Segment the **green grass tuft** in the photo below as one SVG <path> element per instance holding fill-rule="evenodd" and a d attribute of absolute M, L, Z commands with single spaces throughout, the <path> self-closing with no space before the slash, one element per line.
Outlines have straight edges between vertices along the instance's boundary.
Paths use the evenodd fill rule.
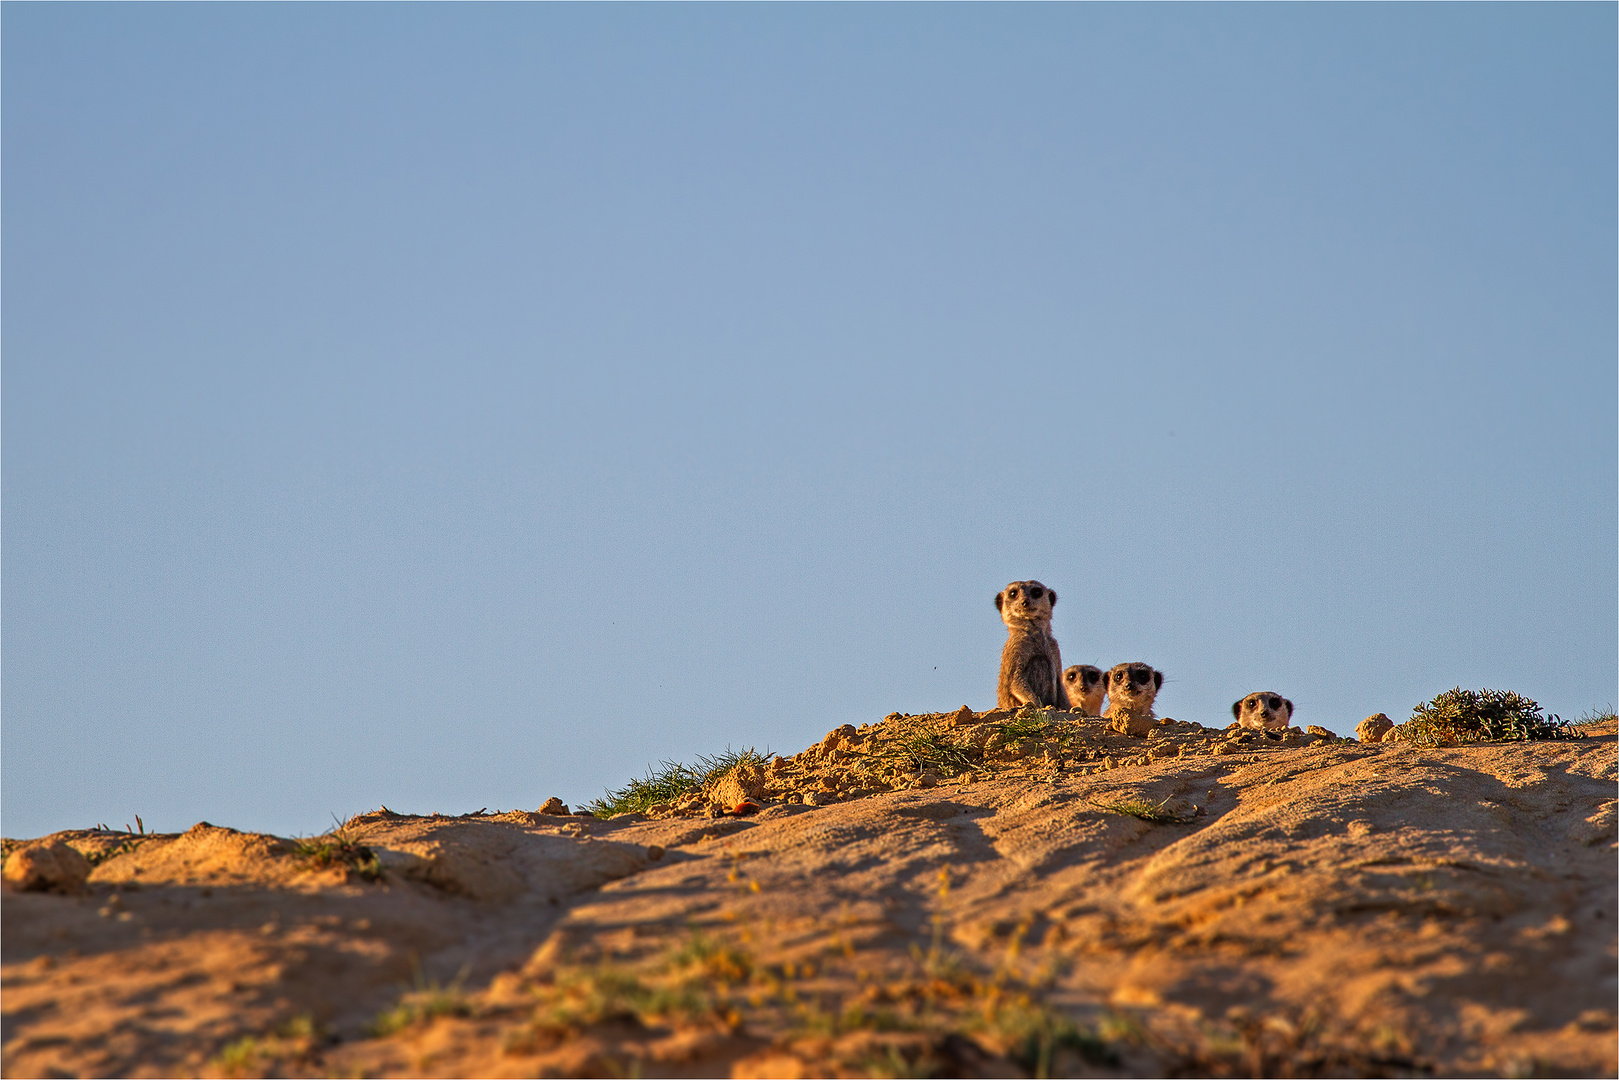
<path fill-rule="evenodd" d="M 1010 1056 L 1032 1077 L 1051 1077 L 1055 1060 L 1060 1051 L 1069 1050 L 1077 1057 L 1105 1067 L 1118 1065 L 1118 1056 L 1094 1029 L 1082 1025 L 1050 1006 L 1030 1001 L 1015 1001 L 995 1008 L 987 1018 L 990 1028 L 1010 1044 Z M 1075 1075 L 1062 1068 L 1059 1075 Z M 1065 1063 L 1070 1069 L 1076 1063 Z"/>
<path fill-rule="evenodd" d="M 1545 716 L 1537 702 L 1510 691 L 1483 690 L 1475 692 L 1457 687 L 1416 706 L 1410 720 L 1394 729 L 1394 738 L 1422 745 L 1495 741 L 1550 740 L 1580 738 L 1581 733 L 1555 715 Z"/>
<path fill-rule="evenodd" d="M 897 745 L 898 757 L 917 770 L 931 770 L 945 777 L 952 777 L 973 769 L 982 762 L 982 753 L 972 746 L 955 742 L 938 733 L 925 731 L 899 739 Z"/>
<path fill-rule="evenodd" d="M 1611 704 L 1602 709 L 1594 707 L 1573 721 L 1573 725 L 1580 726 L 1603 724 L 1613 724 L 1619 721 L 1619 717 L 1615 713 L 1614 708 Z"/>
<path fill-rule="evenodd" d="M 333 866 L 343 866 L 366 881 L 378 881 L 383 873 L 379 857 L 364 845 L 356 842 L 346 829 L 340 828 L 320 836 L 300 839 L 295 842 L 294 856 L 311 869 L 322 869 Z"/>
<path fill-rule="evenodd" d="M 768 761 L 770 750 L 760 753 L 751 747 L 735 752 L 728 747 L 724 752 L 711 756 L 699 756 L 693 764 L 664 761 L 655 769 L 649 768 L 646 778 L 633 779 L 623 788 L 606 792 L 604 797 L 590 802 L 586 808 L 597 817 L 606 818 L 625 813 L 639 813 L 661 803 L 668 803 L 699 790 L 739 765 L 746 764 L 762 766 Z"/>
<path fill-rule="evenodd" d="M 462 990 L 467 972 L 465 968 L 446 986 L 424 980 L 418 966 L 415 976 L 415 987 L 403 995 L 395 1006 L 380 1013 L 370 1025 L 370 1034 L 376 1037 L 384 1037 L 429 1021 L 441 1016 L 467 1016 L 472 1014 L 472 1003 Z"/>
<path fill-rule="evenodd" d="M 1051 714 L 1047 711 L 1033 706 L 1025 705 L 1012 717 L 998 726 L 1002 740 L 1009 744 L 1025 739 L 1042 739 L 1049 735 L 1053 726 Z"/>

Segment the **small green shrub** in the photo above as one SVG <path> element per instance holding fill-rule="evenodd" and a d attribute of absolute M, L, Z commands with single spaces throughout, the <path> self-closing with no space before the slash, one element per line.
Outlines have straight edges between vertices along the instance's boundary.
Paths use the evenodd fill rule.
<path fill-rule="evenodd" d="M 606 791 L 604 798 L 593 800 L 586 808 L 598 818 L 608 818 L 618 814 L 642 812 L 657 804 L 670 802 L 699 789 L 741 764 L 765 765 L 770 753 L 769 748 L 762 754 L 750 747 L 734 752 L 728 747 L 724 752 L 711 756 L 699 756 L 693 764 L 662 761 L 656 770 L 649 768 L 646 778 L 632 779 L 624 788 Z"/>
<path fill-rule="evenodd" d="M 1545 716 L 1537 702 L 1510 691 L 1483 690 L 1475 692 L 1456 687 L 1416 706 L 1410 720 L 1394 728 L 1393 737 L 1422 745 L 1487 741 L 1519 741 L 1569 739 L 1582 737 L 1570 724 L 1555 715 Z"/>

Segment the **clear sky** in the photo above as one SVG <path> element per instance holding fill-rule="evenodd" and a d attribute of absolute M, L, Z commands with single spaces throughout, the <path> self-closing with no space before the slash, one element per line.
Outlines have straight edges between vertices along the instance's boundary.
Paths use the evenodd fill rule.
<path fill-rule="evenodd" d="M 1295 721 L 1344 731 L 1458 686 L 1514 689 L 1568 718 L 1618 699 L 1615 5 L 194 5 L 6 4 L 3 24 L 3 475 L 3 831 L 17 837 L 100 822 L 181 830 L 198 821 L 294 834 L 379 804 L 418 813 L 579 803 L 658 762 L 748 745 L 792 753 L 840 723 L 993 702 L 1002 630 L 991 598 L 1010 579 L 1038 578 L 1059 592 L 1054 628 L 1067 663 L 1147 660 L 1167 673 L 1159 713 L 1221 726 L 1241 694 L 1273 688 L 1296 702 Z"/>

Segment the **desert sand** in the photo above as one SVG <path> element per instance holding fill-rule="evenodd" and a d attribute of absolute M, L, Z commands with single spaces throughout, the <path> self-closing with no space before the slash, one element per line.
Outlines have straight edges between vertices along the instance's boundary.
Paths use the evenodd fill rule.
<path fill-rule="evenodd" d="M 1619 1066 L 1615 738 L 1611 727 L 1574 741 L 1428 747 L 1311 737 L 1238 741 L 1194 725 L 1169 725 L 1148 740 L 1107 735 L 1096 721 L 1066 721 L 1067 741 L 1023 740 L 968 777 L 873 780 L 856 767 L 896 725 L 969 740 L 993 718 L 938 715 L 833 731 L 824 743 L 742 780 L 763 806 L 754 815 L 714 817 L 707 800 L 604 820 L 523 810 L 459 816 L 364 813 L 340 837 L 304 842 L 199 824 L 182 834 L 138 836 L 91 830 L 8 844 L 2 919 L 5 1076 L 883 1076 L 1614 1075 Z"/>

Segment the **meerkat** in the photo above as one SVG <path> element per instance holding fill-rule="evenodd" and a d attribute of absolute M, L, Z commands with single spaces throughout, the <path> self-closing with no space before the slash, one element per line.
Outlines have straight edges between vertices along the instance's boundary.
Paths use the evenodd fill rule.
<path fill-rule="evenodd" d="M 1105 684 L 1109 702 L 1106 715 L 1112 722 L 1113 729 L 1121 733 L 1136 736 L 1145 736 L 1156 724 L 1156 717 L 1152 707 L 1157 693 L 1163 682 L 1164 675 L 1144 662 L 1117 664 L 1108 672 Z"/>
<path fill-rule="evenodd" d="M 1284 731 L 1290 726 L 1293 709 L 1292 702 L 1271 691 L 1251 693 L 1233 704 L 1232 711 L 1236 720 L 1242 727 L 1265 731 Z"/>
<path fill-rule="evenodd" d="M 1070 710 L 1089 716 L 1100 716 L 1102 703 L 1106 692 L 1103 673 L 1099 668 L 1089 665 L 1075 665 L 1066 669 L 1062 676 Z"/>
<path fill-rule="evenodd" d="M 1039 581 L 1013 581 L 995 597 L 995 604 L 1010 633 L 1003 651 L 997 691 L 997 708 L 1014 709 L 1025 703 L 1066 709 L 1069 703 L 1061 681 L 1062 667 L 1058 645 L 1050 630 L 1052 610 L 1058 596 Z"/>

